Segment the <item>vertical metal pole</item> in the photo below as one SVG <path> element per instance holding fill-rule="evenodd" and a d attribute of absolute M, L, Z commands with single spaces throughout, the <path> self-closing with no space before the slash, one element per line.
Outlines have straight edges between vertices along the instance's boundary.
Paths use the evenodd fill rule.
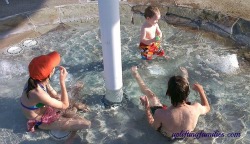
<path fill-rule="evenodd" d="M 104 75 L 106 91 L 106 94 L 103 100 L 113 103 L 120 103 L 122 100 L 123 96 L 122 85 L 123 87 L 122 78 L 122 72 L 121 51 L 121 47 L 120 26 L 119 1 L 119 0 L 98 0 L 99 13 L 99 17 L 101 33 L 101 39 L 103 56 L 104 70 Z"/>

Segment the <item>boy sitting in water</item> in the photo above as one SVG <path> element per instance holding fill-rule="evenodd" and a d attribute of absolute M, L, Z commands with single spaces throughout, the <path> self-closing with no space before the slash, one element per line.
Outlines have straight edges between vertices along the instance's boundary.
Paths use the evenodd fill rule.
<path fill-rule="evenodd" d="M 162 133 L 163 135 L 172 139 L 181 138 L 185 138 L 185 136 L 181 135 L 182 132 L 187 133 L 194 131 L 198 121 L 199 115 L 204 115 L 210 111 L 210 107 L 205 91 L 201 85 L 197 83 L 193 84 L 193 90 L 199 93 L 201 103 L 196 102 L 192 104 L 187 101 L 190 91 L 190 86 L 188 80 L 188 73 L 186 69 L 182 67 L 180 69 L 183 75 L 179 76 L 172 76 L 168 81 L 167 85 L 166 98 L 169 97 L 172 105 L 167 106 L 163 104 L 153 91 L 149 89 L 140 75 L 136 66 L 133 66 L 131 69 L 132 74 L 136 81 L 141 91 L 145 95 L 140 97 L 141 102 L 145 109 L 147 119 L 150 125 L 156 130 Z"/>
<path fill-rule="evenodd" d="M 145 16 L 145 21 L 141 28 L 141 30 L 140 43 L 139 48 L 141 52 L 141 56 L 143 60 L 151 60 L 153 57 L 153 55 L 162 56 L 163 56 L 167 59 L 170 57 L 165 56 L 164 51 L 160 46 L 161 36 L 162 38 L 162 33 L 160 29 L 158 23 L 159 18 L 160 20 L 160 12 L 158 8 L 154 6 L 149 6 L 145 9 L 144 18 Z"/>

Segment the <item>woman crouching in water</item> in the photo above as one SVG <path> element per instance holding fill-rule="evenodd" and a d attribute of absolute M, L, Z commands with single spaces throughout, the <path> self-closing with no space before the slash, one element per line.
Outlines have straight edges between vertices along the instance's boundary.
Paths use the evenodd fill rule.
<path fill-rule="evenodd" d="M 77 130 L 86 129 L 91 125 L 91 122 L 85 119 L 78 116 L 71 117 L 71 118 L 62 116 L 62 112 L 59 110 L 66 110 L 69 106 L 69 100 L 65 82 L 67 75 L 67 71 L 63 66 L 59 66 L 60 70 L 60 79 L 61 95 L 59 98 L 56 91 L 50 86 L 49 81 L 55 71 L 55 67 L 59 65 L 60 62 L 60 55 L 55 51 L 45 55 L 43 55 L 33 58 L 29 65 L 29 75 L 30 77 L 24 87 L 24 89 L 20 100 L 21 104 L 22 110 L 26 118 L 28 119 L 27 126 L 28 131 L 34 132 L 36 128 L 47 130 L 53 130 L 72 131 L 71 135 L 67 141 L 72 141 L 75 135 Z"/>

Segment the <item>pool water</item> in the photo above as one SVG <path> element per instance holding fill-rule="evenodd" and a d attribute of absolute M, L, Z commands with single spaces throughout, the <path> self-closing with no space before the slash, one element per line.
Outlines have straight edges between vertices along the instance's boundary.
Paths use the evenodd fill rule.
<path fill-rule="evenodd" d="M 81 100 L 90 106 L 91 111 L 87 113 L 78 113 L 93 122 L 91 129 L 79 131 L 76 143 L 111 144 L 123 144 L 127 143 L 132 144 L 142 143 L 146 144 L 187 143 L 250 143 L 249 129 L 250 123 L 249 93 L 250 74 L 248 73 L 249 67 L 243 58 L 238 55 L 240 46 L 237 46 L 229 40 L 213 34 L 206 32 L 171 26 L 164 23 L 160 25 L 164 36 L 162 45 L 171 59 L 167 60 L 161 58 L 157 58 L 149 62 L 147 67 L 141 67 L 142 63 L 138 49 L 137 50 L 140 31 L 140 25 L 121 25 L 122 59 L 123 70 L 124 100 L 121 106 L 109 109 L 105 109 L 101 101 L 102 97 L 105 95 L 105 86 L 103 76 L 102 54 L 100 38 L 100 33 L 98 25 L 66 28 L 63 30 L 52 31 L 35 39 L 34 45 L 24 45 L 23 43 L 13 44 L 13 46 L 18 46 L 24 49 L 20 53 L 12 55 L 7 53 L 7 48 L 1 51 L 0 72 L 0 107 L 1 118 L 0 129 L 0 143 L 8 143 L 12 144 L 19 143 L 62 143 L 52 139 L 47 131 L 38 130 L 34 133 L 30 133 L 26 132 L 26 121 L 20 110 L 19 99 L 21 93 L 24 85 L 28 78 L 27 66 L 33 57 L 56 50 L 61 54 L 61 65 L 66 67 L 68 71 L 67 87 L 72 88 L 77 81 L 83 81 L 85 85 L 81 92 Z M 186 67 L 189 73 L 190 80 L 190 84 L 197 82 L 202 84 L 206 92 L 212 110 L 205 116 L 200 116 L 195 132 L 203 131 L 207 133 L 212 133 L 217 130 L 226 136 L 217 138 L 213 137 L 189 138 L 179 141 L 171 142 L 148 125 L 143 108 L 139 102 L 139 97 L 142 95 L 136 82 L 132 77 L 130 70 L 132 65 L 138 65 L 142 77 L 150 88 L 159 96 L 163 103 L 170 105 L 170 100 L 165 95 L 168 78 L 173 75 L 177 75 L 179 67 Z M 59 71 L 57 70 L 51 81 L 52 84 L 57 90 L 59 85 L 58 77 Z M 200 101 L 198 94 L 191 90 L 189 97 L 190 102 Z M 240 133 L 240 137 L 228 137 L 227 133 Z"/>

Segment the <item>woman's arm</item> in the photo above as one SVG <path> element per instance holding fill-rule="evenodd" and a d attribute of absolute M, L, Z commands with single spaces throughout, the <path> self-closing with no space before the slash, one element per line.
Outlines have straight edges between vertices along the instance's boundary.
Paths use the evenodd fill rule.
<path fill-rule="evenodd" d="M 199 113 L 203 115 L 209 112 L 210 110 L 210 106 L 208 101 L 204 90 L 202 86 L 203 85 L 201 85 L 197 83 L 196 82 L 193 86 L 193 89 L 198 92 L 201 100 L 201 104 L 197 103 L 194 104 L 197 106 L 198 106 L 198 110 L 201 112 Z"/>
<path fill-rule="evenodd" d="M 154 121 L 154 118 L 149 107 L 147 108 L 146 109 L 146 116 L 148 121 L 150 125 L 153 125 Z"/>
<path fill-rule="evenodd" d="M 53 98 L 60 100 L 60 95 L 56 92 L 58 91 L 54 90 L 54 89 L 50 84 L 46 84 L 48 85 L 45 87 L 47 87 L 47 91 L 49 95 Z"/>
<path fill-rule="evenodd" d="M 149 124 L 156 130 L 158 130 L 161 125 L 161 122 L 160 122 L 158 117 L 156 116 L 158 115 L 157 112 L 158 112 L 157 109 L 153 117 L 153 115 L 152 115 L 149 104 L 148 99 L 146 96 L 145 102 L 145 106 L 146 116 Z"/>
<path fill-rule="evenodd" d="M 60 78 L 61 94 L 61 100 L 63 104 L 62 105 L 62 109 L 65 109 L 69 107 L 69 101 L 68 94 L 66 88 L 65 80 L 68 73 L 66 69 L 64 67 L 60 66 Z"/>
<path fill-rule="evenodd" d="M 61 100 L 58 100 L 54 98 L 50 97 L 50 95 L 44 91 L 37 92 L 37 94 L 41 102 L 46 105 L 56 108 L 61 109 L 67 109 L 69 106 L 69 101 L 67 92 L 66 87 L 65 80 L 68 73 L 67 72 L 65 68 L 61 66 L 60 67 L 60 78 L 61 94 Z"/>

